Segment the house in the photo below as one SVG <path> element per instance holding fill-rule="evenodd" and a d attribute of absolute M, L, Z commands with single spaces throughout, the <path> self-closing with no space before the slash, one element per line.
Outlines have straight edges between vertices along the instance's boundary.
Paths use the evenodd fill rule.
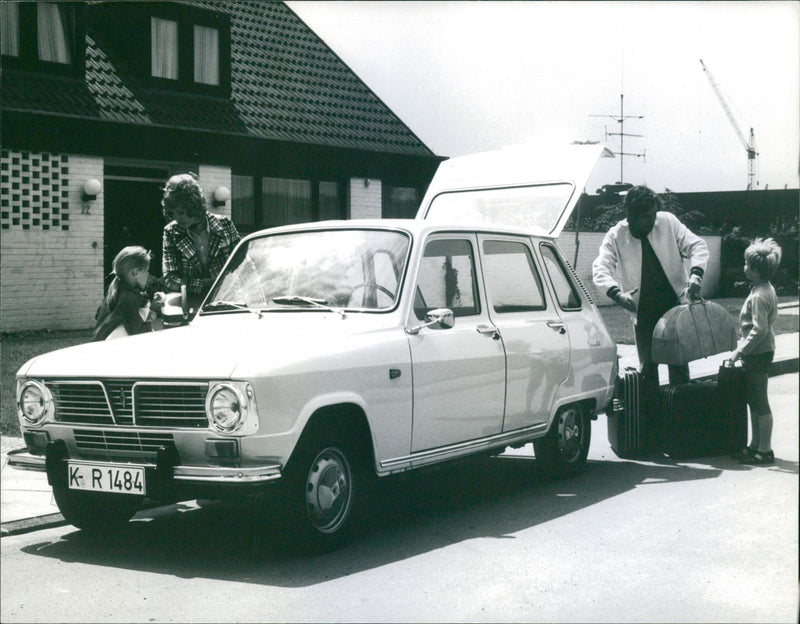
<path fill-rule="evenodd" d="M 173 173 L 191 171 L 198 175 L 211 211 L 232 216 L 241 233 L 288 223 L 336 218 L 412 216 L 441 158 L 435 155 L 288 6 L 278 1 L 184 1 L 168 2 L 1 2 L 2 75 L 0 257 L 0 331 L 91 328 L 115 254 L 126 244 L 140 244 L 154 251 L 153 272 L 159 272 L 163 218 L 160 205 L 163 184 Z"/>

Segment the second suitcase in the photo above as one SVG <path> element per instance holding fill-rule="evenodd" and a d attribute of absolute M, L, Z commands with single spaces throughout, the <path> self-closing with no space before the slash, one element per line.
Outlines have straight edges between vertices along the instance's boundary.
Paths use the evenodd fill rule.
<path fill-rule="evenodd" d="M 666 386 L 660 389 L 660 404 L 663 451 L 672 458 L 682 458 L 701 457 L 719 454 L 719 438 L 726 436 L 720 429 L 721 421 L 716 382 L 710 381 Z"/>
<path fill-rule="evenodd" d="M 626 368 L 617 379 L 612 408 L 607 414 L 608 439 L 613 452 L 621 458 L 628 458 L 647 454 L 651 450 L 659 448 L 660 431 L 653 424 L 653 415 L 657 416 L 657 389 L 646 383 L 642 384 L 639 372 L 633 368 Z"/>

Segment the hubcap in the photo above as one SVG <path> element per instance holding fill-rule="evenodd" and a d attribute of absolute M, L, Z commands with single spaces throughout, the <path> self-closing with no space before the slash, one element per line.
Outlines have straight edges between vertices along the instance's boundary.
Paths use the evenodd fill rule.
<path fill-rule="evenodd" d="M 344 454 L 336 448 L 327 448 L 319 453 L 311 465 L 306 482 L 306 506 L 310 520 L 316 529 L 325 533 L 332 533 L 339 529 L 346 519 L 350 510 L 352 499 L 352 486 L 350 466 Z"/>
<path fill-rule="evenodd" d="M 579 457 L 582 450 L 582 440 L 583 436 L 582 427 L 583 423 L 581 413 L 573 408 L 562 413 L 559 418 L 558 436 L 559 440 L 559 450 L 563 457 L 569 462 L 575 461 Z"/>

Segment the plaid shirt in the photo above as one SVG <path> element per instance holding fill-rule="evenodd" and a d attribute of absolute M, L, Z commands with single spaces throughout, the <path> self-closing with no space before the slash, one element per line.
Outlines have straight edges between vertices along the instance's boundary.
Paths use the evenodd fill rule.
<path fill-rule="evenodd" d="M 189 295 L 205 295 L 211 278 L 216 278 L 240 237 L 239 233 L 229 217 L 207 213 L 207 229 L 209 237 L 208 266 L 204 267 L 199 257 L 193 241 L 187 230 L 174 221 L 165 226 L 163 233 L 163 249 L 162 268 L 164 285 L 171 291 L 178 291 L 182 283 L 186 284 Z"/>

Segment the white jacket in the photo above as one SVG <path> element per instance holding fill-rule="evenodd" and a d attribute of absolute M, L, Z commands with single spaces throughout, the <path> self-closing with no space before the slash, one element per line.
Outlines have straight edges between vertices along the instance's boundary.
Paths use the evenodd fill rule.
<path fill-rule="evenodd" d="M 647 237 L 676 295 L 680 295 L 686 286 L 689 277 L 682 261 L 689 257 L 692 268 L 706 269 L 709 257 L 708 248 L 706 242 L 694 234 L 671 212 L 658 211 L 656 215 L 655 225 Z M 611 228 L 606 234 L 600 246 L 599 254 L 592 264 L 594 284 L 605 294 L 613 285 L 625 291 L 640 287 L 642 254 L 640 241 L 631 235 L 627 219 L 624 219 Z M 639 290 L 633 298 L 638 303 Z"/>

